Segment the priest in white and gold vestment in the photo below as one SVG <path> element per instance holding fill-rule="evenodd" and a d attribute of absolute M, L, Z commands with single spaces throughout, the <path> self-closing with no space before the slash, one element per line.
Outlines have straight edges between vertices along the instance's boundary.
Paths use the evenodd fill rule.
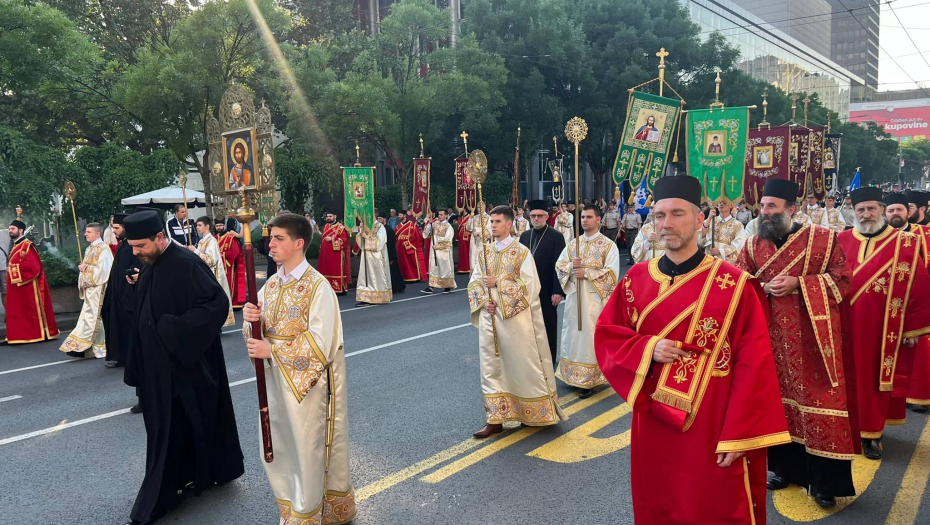
<path fill-rule="evenodd" d="M 557 231 L 562 234 L 567 245 L 569 241 L 574 238 L 574 218 L 573 214 L 569 212 L 566 205 L 562 204 L 560 207 L 560 212 L 556 217 L 555 226 L 554 226 Z"/>
<path fill-rule="evenodd" d="M 311 224 L 304 217 L 290 213 L 277 216 L 269 222 L 271 255 L 278 265 L 278 272 L 270 277 L 258 294 L 260 308 L 247 303 L 243 310 L 244 325 L 243 332 L 250 357 L 264 359 L 271 433 L 275 458 L 271 463 L 262 462 L 279 509 L 280 525 L 340 525 L 351 521 L 356 515 L 355 492 L 350 479 L 348 441 L 346 374 L 341 319 L 336 295 L 326 278 L 311 267 L 304 257 L 305 248 L 312 236 Z M 250 321 L 261 321 L 263 339 L 252 339 Z"/>
<path fill-rule="evenodd" d="M 637 263 L 646 261 L 661 257 L 665 254 L 664 249 L 658 244 L 654 221 L 651 211 L 645 222 L 638 232 L 631 249 L 631 255 L 633 260 Z"/>
<path fill-rule="evenodd" d="M 722 202 L 711 210 L 710 217 L 704 221 L 702 232 L 705 240 L 701 245 L 706 246 L 708 254 L 731 263 L 735 262 L 748 236 L 743 225 L 732 213 L 732 205 Z M 714 221 L 712 232 L 710 221 Z M 713 246 L 711 246 L 711 237 L 713 237 Z"/>
<path fill-rule="evenodd" d="M 477 438 L 485 438 L 503 431 L 503 422 L 516 421 L 531 426 L 553 425 L 567 418 L 559 406 L 552 361 L 539 298 L 540 284 L 532 255 L 528 249 L 510 235 L 514 214 L 508 206 L 499 206 L 490 212 L 493 242 L 486 245 L 472 274 L 468 289 L 471 322 L 479 330 L 479 361 L 487 424 L 473 436 Z"/>
<path fill-rule="evenodd" d="M 454 228 L 447 222 L 446 211 L 440 208 L 436 221 L 427 222 L 422 234 L 424 239 L 429 238 L 431 239 L 428 263 L 429 270 L 428 287 L 421 291 L 426 294 L 439 292 L 448 293 L 457 287 L 455 280 L 455 268 L 452 250 L 452 244 L 455 234 Z"/>
<path fill-rule="evenodd" d="M 106 356 L 105 333 L 101 317 L 102 304 L 114 255 L 108 245 L 101 239 L 102 227 L 99 223 L 89 223 L 85 229 L 85 239 L 91 243 L 85 250 L 82 263 L 79 267 L 78 291 L 83 303 L 78 322 L 59 349 L 72 357 L 86 357 L 87 350 L 92 350 L 95 358 L 102 358 Z"/>
<path fill-rule="evenodd" d="M 617 284 L 620 271 L 620 256 L 616 243 L 599 232 L 601 221 L 601 209 L 595 205 L 586 205 L 581 214 L 582 235 L 578 240 L 580 249 L 576 252 L 574 240 L 565 247 L 556 263 L 557 274 L 566 296 L 559 355 L 559 362 L 556 376 L 565 383 L 580 389 L 579 398 L 588 398 L 592 393 L 592 389 L 606 382 L 597 362 L 594 350 L 594 331 L 597 320 Z M 578 326 L 578 301 L 581 297 L 581 331 Z"/>
<path fill-rule="evenodd" d="M 466 228 L 470 235 L 470 248 L 469 252 L 470 262 L 470 268 L 475 268 L 478 263 L 482 242 L 481 219 L 484 223 L 485 231 L 484 235 L 486 239 L 490 239 L 491 235 L 490 230 L 490 217 L 482 210 L 480 214 L 476 213 L 469 219 Z"/>
<path fill-rule="evenodd" d="M 196 220 L 196 228 L 200 238 L 196 246 L 187 246 L 187 248 L 195 253 L 206 263 L 231 302 L 227 318 L 223 326 L 232 326 L 235 322 L 232 305 L 231 293 L 229 289 L 226 273 L 224 259 L 217 240 L 212 234 L 212 226 L 213 222 L 208 216 L 202 216 Z"/>
<path fill-rule="evenodd" d="M 373 227 L 356 235 L 356 245 L 360 255 L 360 264 L 356 292 L 357 306 L 364 306 L 370 304 L 388 304 L 392 298 L 392 287 L 387 245 L 387 236 L 383 225 L 376 221 Z"/>

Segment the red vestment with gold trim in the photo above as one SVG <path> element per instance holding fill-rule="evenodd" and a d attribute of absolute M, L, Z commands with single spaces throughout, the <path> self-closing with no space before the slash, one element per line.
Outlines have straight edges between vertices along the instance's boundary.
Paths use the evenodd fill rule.
<path fill-rule="evenodd" d="M 860 434 L 865 439 L 880 438 L 886 424 L 903 425 L 906 414 L 905 405 L 915 350 L 902 344 L 903 339 L 920 337 L 930 333 L 930 276 L 920 257 L 920 244 L 916 235 L 886 226 L 882 232 L 868 238 L 854 229 L 838 233 L 838 241 L 846 255 L 848 265 L 852 271 L 850 289 L 843 304 L 844 338 L 854 355 Z"/>
<path fill-rule="evenodd" d="M 696 269 L 671 279 L 658 270 L 659 259 L 635 265 L 621 281 L 598 320 L 595 332 L 595 351 L 601 371 L 616 391 L 632 406 L 631 453 L 631 481 L 635 523 L 639 525 L 672 525 L 765 524 L 766 478 L 766 447 L 790 443 L 760 293 L 747 273 L 719 259 L 705 256 Z M 671 339 L 691 354 L 664 365 L 652 361 L 654 348 L 660 339 Z M 746 454 L 724 469 L 717 465 L 717 453 L 742 452 Z"/>
<path fill-rule="evenodd" d="M 11 344 L 37 342 L 56 338 L 59 334 L 55 319 L 51 296 L 42 262 L 35 246 L 29 239 L 23 238 L 11 250 L 8 262 L 6 312 L 7 342 Z"/>
<path fill-rule="evenodd" d="M 423 238 L 414 221 L 407 221 L 397 225 L 395 232 L 397 243 L 398 266 L 405 282 L 418 282 L 426 279 L 428 270 L 423 252 Z"/>
<path fill-rule="evenodd" d="M 351 267 L 349 237 L 347 229 L 339 222 L 325 224 L 323 231 L 317 271 L 325 277 L 337 293 L 346 292 L 351 281 Z"/>
<path fill-rule="evenodd" d="M 458 273 L 471 273 L 470 262 L 470 252 L 471 234 L 467 229 L 467 224 L 470 218 L 469 214 L 463 214 L 459 219 L 456 235 L 456 239 L 458 243 Z"/>
<path fill-rule="evenodd" d="M 785 297 L 768 296 L 770 316 L 769 329 L 784 409 L 793 441 L 803 445 L 807 453 L 833 459 L 851 460 L 857 452 L 859 441 L 851 423 L 858 429 L 854 411 L 850 420 L 848 398 L 855 398 L 854 382 L 848 385 L 844 362 L 849 361 L 843 353 L 840 305 L 849 288 L 850 274 L 844 251 L 837 245 L 834 232 L 828 229 L 806 225 L 790 236 L 780 249 L 771 241 L 755 235 L 745 244 L 735 265 L 756 277 L 760 283 L 768 283 L 781 274 L 799 278 L 799 288 Z"/>
<path fill-rule="evenodd" d="M 240 244 L 237 238 L 227 232 L 218 238 L 218 246 L 222 255 L 233 308 L 242 308 L 246 300 L 246 285 L 244 261 L 244 253 Z"/>

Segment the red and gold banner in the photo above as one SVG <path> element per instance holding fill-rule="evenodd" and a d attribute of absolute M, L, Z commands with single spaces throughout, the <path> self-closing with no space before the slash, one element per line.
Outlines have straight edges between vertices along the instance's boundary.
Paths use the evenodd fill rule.
<path fill-rule="evenodd" d="M 776 127 L 769 129 L 750 129 L 748 136 L 748 146 L 746 152 L 746 163 L 744 187 L 744 197 L 749 206 L 754 207 L 758 205 L 763 194 L 763 190 L 766 180 L 770 178 L 781 179 L 789 179 L 789 127 Z"/>
<path fill-rule="evenodd" d="M 788 152 L 790 179 L 799 185 L 798 199 L 804 199 L 811 189 L 810 185 L 815 179 L 819 179 L 821 187 L 823 186 L 823 128 L 808 128 L 799 126 L 790 129 L 790 140 Z M 818 177 L 813 176 L 816 170 Z"/>
<path fill-rule="evenodd" d="M 467 168 L 468 158 L 458 158 L 455 162 L 456 198 L 456 209 L 459 214 L 466 209 L 470 212 L 476 207 L 477 199 L 476 185 L 468 173 Z"/>
<path fill-rule="evenodd" d="M 810 188 L 819 201 L 825 200 L 827 189 L 825 181 L 824 167 L 825 141 L 825 127 L 815 127 L 810 129 L 810 161 L 808 173 L 808 177 Z"/>
<path fill-rule="evenodd" d="M 429 211 L 430 170 L 430 159 L 426 158 L 414 158 L 414 165 L 413 197 L 412 210 L 413 214 L 417 217 L 423 216 L 425 212 Z"/>

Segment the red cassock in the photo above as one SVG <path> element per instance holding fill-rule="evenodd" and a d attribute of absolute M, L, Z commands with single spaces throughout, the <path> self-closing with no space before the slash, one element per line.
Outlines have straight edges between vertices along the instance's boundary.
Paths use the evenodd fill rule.
<path fill-rule="evenodd" d="M 930 337 L 920 337 L 915 351 L 915 355 L 906 402 L 921 405 L 930 405 Z M 930 267 L 930 226 L 922 226 L 915 224 L 908 224 L 908 231 L 920 236 L 922 240 L 921 247 L 921 256 L 926 266 Z"/>
<path fill-rule="evenodd" d="M 43 266 L 36 248 L 30 240 L 24 238 L 13 246 L 9 258 L 7 277 L 6 321 L 7 331 L 7 342 L 11 344 L 36 342 L 56 338 L 59 334 L 55 319 L 52 301 Z"/>
<path fill-rule="evenodd" d="M 426 260 L 430 253 L 430 249 L 432 240 L 430 236 L 423 238 L 423 242 L 424 264 Z M 429 220 L 424 221 L 424 231 L 427 224 L 434 222 L 435 220 L 431 220 L 427 219 Z M 427 269 L 428 272 L 428 266 Z M 421 236 L 422 238 L 422 233 Z"/>
<path fill-rule="evenodd" d="M 224 260 L 224 265 L 226 272 L 228 284 L 231 295 L 233 308 L 242 308 L 246 300 L 246 285 L 244 259 L 244 252 L 237 238 L 227 232 L 219 237 L 218 245 Z"/>
<path fill-rule="evenodd" d="M 115 255 L 119 245 L 117 244 L 112 244 L 108 245 L 110 249 L 112 254 L 115 258 Z"/>
<path fill-rule="evenodd" d="M 843 304 L 844 338 L 854 354 L 860 434 L 863 439 L 881 438 L 885 425 L 902 425 L 906 417 L 905 403 L 916 350 L 901 344 L 904 338 L 915 338 L 930 334 L 930 276 L 920 257 L 920 241 L 916 235 L 889 227 L 871 237 L 864 236 L 854 229 L 838 233 L 838 241 L 844 250 L 852 275 L 850 289 Z"/>
<path fill-rule="evenodd" d="M 427 279 L 427 270 L 422 246 L 423 242 L 421 233 L 414 222 L 408 220 L 402 224 L 398 224 L 395 230 L 397 242 L 398 265 L 405 282 L 415 282 Z"/>
<path fill-rule="evenodd" d="M 458 243 L 458 273 L 471 273 L 470 262 L 470 243 L 471 235 L 466 226 L 470 217 L 464 213 L 459 219 L 456 235 L 456 239 Z"/>
<path fill-rule="evenodd" d="M 549 219 L 547 220 L 547 224 L 551 227 L 555 227 L 555 224 L 558 216 L 560 212 L 550 212 L 549 215 Z"/>
<path fill-rule="evenodd" d="M 792 440 L 803 445 L 808 453 L 828 458 L 851 460 L 858 451 L 857 429 L 854 381 L 847 381 L 846 363 L 852 363 L 852 356 L 843 353 L 840 305 L 849 288 L 850 272 L 843 249 L 838 246 L 832 230 L 808 225 L 791 235 L 780 249 L 771 241 L 755 235 L 745 244 L 735 265 L 752 274 L 761 283 L 768 283 L 780 274 L 799 278 L 799 290 L 782 298 L 771 295 L 767 299 L 770 311 L 769 331 L 779 380 L 782 400 Z M 851 397 L 853 402 L 852 412 L 848 402 Z"/>
<path fill-rule="evenodd" d="M 339 222 L 324 225 L 317 269 L 330 283 L 334 290 L 338 293 L 346 292 L 351 281 L 351 267 L 349 237 L 347 229 Z"/>
<path fill-rule="evenodd" d="M 611 385 L 633 408 L 631 436 L 631 482 L 635 525 L 680 525 L 765 524 L 766 494 L 766 447 L 790 442 L 760 293 L 748 274 L 721 260 L 706 256 L 696 269 L 671 279 L 658 270 L 658 259 L 635 265 L 619 284 L 596 324 L 594 345 L 598 364 Z M 671 339 L 691 353 L 665 365 L 652 361 L 654 348 L 661 339 Z M 726 469 L 717 465 L 717 453 L 746 452 Z"/>

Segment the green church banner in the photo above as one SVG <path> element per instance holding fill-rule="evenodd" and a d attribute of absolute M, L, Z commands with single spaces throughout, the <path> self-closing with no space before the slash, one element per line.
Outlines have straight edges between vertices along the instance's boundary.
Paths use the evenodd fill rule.
<path fill-rule="evenodd" d="M 686 133 L 688 173 L 701 181 L 707 199 L 714 203 L 723 201 L 736 204 L 743 198 L 745 159 L 748 140 L 749 112 L 748 107 L 734 107 L 703 110 L 689 110 L 687 116 L 687 129 Z"/>
<path fill-rule="evenodd" d="M 629 179 L 631 187 L 637 188 L 646 178 L 648 190 L 651 190 L 656 180 L 664 174 L 671 140 L 681 109 L 681 101 L 636 91 L 631 96 L 620 145 L 612 173 L 615 184 L 619 186 L 624 179 Z"/>
<path fill-rule="evenodd" d="M 346 224 L 350 229 L 354 226 L 356 218 L 360 220 L 366 229 L 372 228 L 375 220 L 374 189 L 374 167 L 344 167 L 345 218 Z"/>

